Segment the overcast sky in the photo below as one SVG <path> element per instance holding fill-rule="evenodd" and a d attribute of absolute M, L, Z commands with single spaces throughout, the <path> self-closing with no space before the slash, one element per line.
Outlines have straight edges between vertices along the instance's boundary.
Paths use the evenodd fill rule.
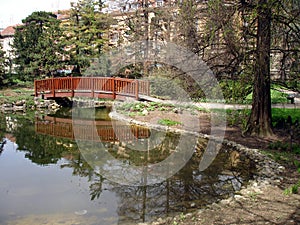
<path fill-rule="evenodd" d="M 10 25 L 14 25 L 20 23 L 22 19 L 24 19 L 33 12 L 36 11 L 55 11 L 59 9 L 69 9 L 70 7 L 70 2 L 72 1 L 73 2 L 77 0 L 0 0 L 0 28 L 4 28 Z"/>

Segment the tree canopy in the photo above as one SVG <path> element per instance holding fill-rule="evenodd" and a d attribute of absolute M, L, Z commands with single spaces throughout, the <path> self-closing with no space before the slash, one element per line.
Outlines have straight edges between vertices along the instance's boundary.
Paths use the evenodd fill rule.
<path fill-rule="evenodd" d="M 5 78 L 5 64 L 6 66 L 5 52 L 4 52 L 2 44 L 0 42 L 0 88 L 3 84 L 3 82 Z"/>
<path fill-rule="evenodd" d="M 59 70 L 74 66 L 73 72 L 79 75 L 89 66 L 92 59 L 97 58 L 102 54 L 106 47 L 109 26 L 111 22 L 107 14 L 101 12 L 103 5 L 101 1 L 89 0 L 79 0 L 78 3 L 72 3 L 67 22 L 58 20 L 56 15 L 52 13 L 42 11 L 34 12 L 22 21 L 22 25 L 16 27 L 16 31 L 14 37 L 14 41 L 12 46 L 14 50 L 15 58 L 14 62 L 17 66 L 17 72 L 20 79 L 26 81 L 41 77 L 57 75 Z"/>
<path fill-rule="evenodd" d="M 69 60 L 69 65 L 75 65 L 74 72 L 81 74 L 90 64 L 91 59 L 99 57 L 103 52 L 107 46 L 105 45 L 108 41 L 108 29 L 110 25 L 111 21 L 108 15 L 101 12 L 103 5 L 102 1 L 88 0 L 80 0 L 76 3 L 72 3 L 70 13 L 70 19 L 64 26 L 65 43 L 67 47 L 68 45 L 67 53 Z"/>
<path fill-rule="evenodd" d="M 56 73 L 57 70 L 62 67 L 62 63 L 63 47 L 60 41 L 62 34 L 60 27 L 60 22 L 53 13 L 40 11 L 38 12 L 34 12 L 22 21 L 24 25 L 17 26 L 15 32 L 13 46 L 15 57 L 15 62 L 18 66 L 17 71 L 21 80 L 32 80 L 44 76 L 50 76 Z"/>
<path fill-rule="evenodd" d="M 298 68 L 300 40 L 299 35 L 300 23 L 300 7 L 299 2 L 291 0 L 286 1 L 276 0 L 263 0 L 249 1 L 245 0 L 231 1 L 209 0 L 204 14 L 203 7 L 197 7 L 193 4 L 187 4 L 190 0 L 183 4 L 180 17 L 182 21 L 186 22 L 184 28 L 179 28 L 183 37 L 181 40 L 187 40 L 186 44 L 190 49 L 203 58 L 211 67 L 221 82 L 228 79 L 240 82 L 240 86 L 236 87 L 242 90 L 251 91 L 247 86 L 252 84 L 253 95 L 251 115 L 248 120 L 247 133 L 252 135 L 265 136 L 272 135 L 271 112 L 271 98 L 270 94 L 271 72 L 273 72 L 273 79 L 276 80 L 276 70 L 280 69 L 281 78 L 287 86 L 292 82 L 293 84 L 299 80 L 299 72 L 295 72 Z M 201 16 L 202 27 L 204 32 L 195 32 L 195 24 Z M 240 92 L 240 98 L 247 95 L 247 92 Z"/>

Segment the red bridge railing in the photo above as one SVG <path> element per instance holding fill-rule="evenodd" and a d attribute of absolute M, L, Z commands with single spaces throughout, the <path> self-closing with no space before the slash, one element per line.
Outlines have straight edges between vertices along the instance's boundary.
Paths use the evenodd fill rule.
<path fill-rule="evenodd" d="M 61 78 L 52 78 L 40 80 L 35 80 L 34 84 L 35 90 L 35 97 L 42 96 L 46 99 L 48 98 L 63 97 L 85 97 L 98 98 L 121 99 L 127 97 L 133 97 L 137 99 L 139 98 L 139 95 L 150 95 L 150 86 L 149 81 L 143 80 L 121 78 L 109 77 L 63 77 Z"/>
<path fill-rule="evenodd" d="M 112 121 L 99 121 L 77 120 L 73 121 L 72 119 L 64 118 L 58 118 L 50 117 L 46 116 L 43 120 L 36 118 L 35 125 L 35 131 L 40 134 L 44 134 L 56 137 L 62 138 L 86 140 L 107 142 L 122 141 L 132 141 L 137 138 L 138 139 L 144 139 L 150 137 L 150 130 L 147 128 L 136 126 L 130 126 L 130 132 L 128 132 L 128 126 L 123 124 L 117 125 L 116 123 L 113 127 Z M 97 131 L 96 136 L 93 127 L 95 127 Z M 74 134 L 74 133 L 76 133 L 76 138 Z"/>

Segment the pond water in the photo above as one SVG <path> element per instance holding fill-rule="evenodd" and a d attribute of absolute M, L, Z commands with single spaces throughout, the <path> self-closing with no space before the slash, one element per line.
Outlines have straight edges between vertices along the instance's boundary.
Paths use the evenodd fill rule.
<path fill-rule="evenodd" d="M 93 224 L 110 225 L 114 224 L 125 225 L 154 220 L 155 218 L 169 216 L 177 212 L 184 212 L 202 207 L 230 196 L 252 177 L 254 170 L 251 162 L 236 152 L 223 147 L 211 165 L 205 171 L 199 171 L 199 163 L 207 141 L 199 139 L 193 155 L 182 169 L 170 178 L 151 185 L 122 185 L 109 179 L 96 169 L 79 149 L 78 144 L 74 139 L 74 120 L 70 116 L 70 110 L 60 111 L 58 115 L 37 116 L 33 113 L 21 114 L 0 114 L 0 138 L 3 138 L 0 152 L 0 224 Z M 119 160 L 128 165 L 140 165 L 151 164 L 162 161 L 173 153 L 180 138 L 180 134 L 168 133 L 138 127 L 112 124 L 108 117 L 109 109 L 100 109 L 95 112 L 97 120 L 92 123 L 108 153 L 114 158 Z M 144 143 L 153 135 L 163 137 L 159 144 L 150 151 L 138 152 L 130 148 L 131 139 L 137 139 Z M 90 121 L 81 119 L 78 123 L 82 125 L 79 132 L 85 134 L 79 137 L 93 142 L 89 133 Z M 91 112 L 84 111 L 79 113 L 86 115 Z M 112 171 L 117 169 L 112 166 Z M 109 163 L 104 166 L 109 167 Z"/>

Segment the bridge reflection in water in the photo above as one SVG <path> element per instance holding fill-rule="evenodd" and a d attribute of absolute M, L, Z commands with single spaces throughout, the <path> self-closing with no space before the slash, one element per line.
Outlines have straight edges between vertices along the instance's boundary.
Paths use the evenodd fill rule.
<path fill-rule="evenodd" d="M 195 153 L 186 165 L 172 177 L 162 182 L 153 185 L 135 186 L 120 185 L 109 180 L 96 170 L 91 168 L 85 156 L 100 156 L 102 152 L 97 150 L 82 154 L 77 145 L 69 146 L 70 140 L 58 140 L 54 138 L 45 138 L 32 132 L 31 121 L 24 120 L 17 126 L 19 137 L 25 137 L 19 139 L 19 146 L 27 146 L 17 150 L 25 153 L 26 160 L 16 169 L 28 168 L 28 158 L 34 163 L 42 166 L 34 166 L 34 174 L 42 177 L 36 177 L 37 183 L 32 183 L 32 173 L 20 173 L 8 169 L 7 174 L 17 175 L 15 181 L 27 190 L 33 186 L 32 193 L 29 197 L 21 195 L 14 196 L 3 193 L 5 197 L 9 197 L 15 206 L 21 206 L 25 200 L 29 200 L 33 206 L 46 212 L 60 210 L 61 201 L 74 201 L 76 209 L 86 209 L 89 217 L 83 216 L 86 221 L 82 224 L 114 224 L 125 225 L 142 223 L 160 217 L 171 216 L 176 212 L 187 212 L 196 208 L 205 208 L 209 205 L 222 199 L 231 196 L 242 187 L 243 182 L 248 181 L 256 172 L 251 162 L 245 156 L 237 157 L 228 146 L 221 151 L 209 168 L 204 171 L 199 171 L 199 166 L 207 141 L 199 139 Z M 74 139 L 74 126 L 76 133 L 82 132 L 86 140 L 102 140 L 105 144 L 106 149 L 115 159 L 128 164 L 151 169 L 151 165 L 162 161 L 174 153 L 181 135 L 171 134 L 164 136 L 164 140 L 159 143 L 148 152 L 144 151 L 132 151 L 117 140 L 117 136 L 127 140 L 148 138 L 150 132 L 147 128 L 114 124 L 118 121 L 77 119 L 46 116 L 42 118 L 35 118 L 35 129 L 36 133 L 48 135 L 55 137 Z M 51 170 L 43 165 L 58 164 L 61 169 L 65 168 L 74 170 L 71 175 L 68 171 L 66 177 L 61 175 L 61 171 Z M 43 198 L 43 202 L 39 201 L 40 191 L 45 185 L 49 187 L 47 191 L 48 198 Z M 120 172 L 120 167 L 111 165 L 109 160 L 102 168 Z M 144 182 L 151 178 L 151 171 L 143 170 Z M 45 179 L 44 173 L 36 172 L 45 169 L 52 174 Z M 79 115 L 89 117 L 88 110 L 81 109 Z M 73 210 L 73 205 L 63 206 L 65 211 Z M 49 214 L 49 220 L 45 217 L 43 221 L 54 221 L 53 214 Z M 79 179 L 80 195 L 78 189 L 75 177 Z M 151 135 L 156 137 L 160 136 L 153 130 Z M 100 137 L 94 137 L 95 129 Z M 36 225 L 40 221 L 33 217 Z M 57 182 L 62 177 L 65 182 Z M 30 215 L 34 214 L 29 207 Z M 61 221 L 68 221 L 65 217 Z M 58 146 L 57 142 L 64 143 Z M 59 186 L 61 191 L 56 191 Z M 23 212 L 24 206 L 19 211 Z M 63 157 L 64 161 L 58 161 Z M 89 203 L 90 199 L 94 203 Z M 4 214 L 9 214 L 10 210 Z M 0 218 L 3 214 L 1 210 Z M 76 221 L 80 221 L 76 216 Z M 86 195 L 87 199 L 82 198 Z M 9 215 L 8 218 L 14 218 Z"/>
<path fill-rule="evenodd" d="M 74 133 L 76 133 L 76 138 L 82 140 L 86 140 L 106 142 L 125 141 L 132 141 L 138 139 L 144 139 L 150 137 L 150 131 L 148 128 L 137 126 L 129 126 L 123 123 L 118 124 L 117 122 L 108 120 L 88 120 L 80 119 L 62 118 L 47 116 L 46 115 L 43 119 L 36 117 L 35 122 L 35 129 L 36 133 L 50 135 L 55 137 L 62 138 L 75 139 Z M 93 130 L 96 128 L 97 129 L 97 133 Z M 95 133 L 99 135 L 95 137 Z M 76 129 L 76 132 L 73 130 Z"/>

